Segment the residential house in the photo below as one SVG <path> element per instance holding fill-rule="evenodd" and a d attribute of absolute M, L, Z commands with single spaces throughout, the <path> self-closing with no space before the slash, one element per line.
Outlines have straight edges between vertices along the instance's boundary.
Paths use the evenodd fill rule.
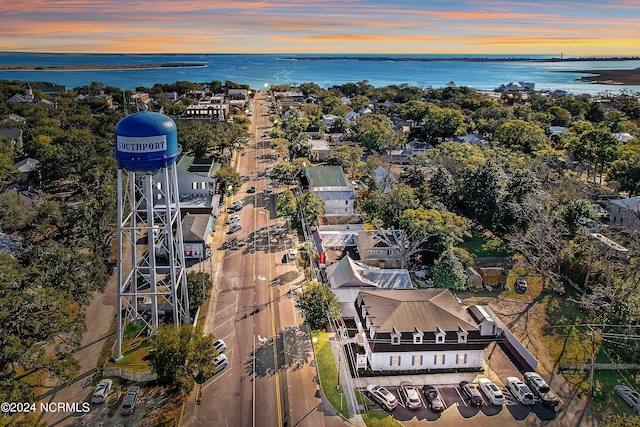
<path fill-rule="evenodd" d="M 218 216 L 219 195 L 215 195 L 216 181 L 215 176 L 221 164 L 215 163 L 213 159 L 195 159 L 194 157 L 183 155 L 178 160 L 175 167 L 178 184 L 178 191 L 180 199 L 180 209 L 183 214 L 189 213 L 194 214 L 211 214 Z M 165 204 L 164 183 L 164 177 L 165 169 L 161 169 L 155 178 L 154 199 L 157 206 Z"/>
<path fill-rule="evenodd" d="M 213 215 L 201 214 L 195 214 L 187 213 L 182 219 L 182 230 L 185 258 L 198 259 L 203 259 L 207 257 L 207 242 L 208 238 L 213 232 L 215 221 Z"/>
<path fill-rule="evenodd" d="M 0 123 L 7 124 L 5 123 L 14 122 L 19 124 L 21 123 L 25 123 L 26 119 L 19 115 L 12 113 L 7 117 L 8 118 L 3 119 Z"/>
<path fill-rule="evenodd" d="M 56 108 L 56 103 L 53 102 L 47 99 L 43 98 L 33 104 L 35 105 L 38 105 L 43 107 L 46 109 L 52 109 Z"/>
<path fill-rule="evenodd" d="M 301 102 L 289 100 L 279 100 L 278 103 L 279 109 L 281 113 L 286 115 L 290 110 L 294 109 L 301 110 L 302 105 Z"/>
<path fill-rule="evenodd" d="M 616 139 L 623 143 L 626 143 L 635 137 L 628 133 L 615 133 L 613 134 Z"/>
<path fill-rule="evenodd" d="M 414 288 L 408 270 L 404 269 L 381 269 L 369 266 L 354 260 L 348 254 L 339 261 L 326 268 L 326 272 L 329 284 L 337 299 L 342 309 L 342 317 L 354 318 L 356 314 L 354 304 L 358 295 L 361 290 L 373 290 L 410 289 Z"/>
<path fill-rule="evenodd" d="M 569 129 L 568 127 L 560 126 L 550 126 L 549 129 L 549 133 L 552 135 L 561 135 L 567 132 Z"/>
<path fill-rule="evenodd" d="M 0 135 L 1 135 L 7 138 L 11 141 L 11 144 L 14 149 L 23 149 L 23 133 L 22 129 L 18 128 L 13 128 L 9 129 L 5 128 L 0 128 Z"/>
<path fill-rule="evenodd" d="M 11 256 L 11 257 L 16 258 L 18 254 L 21 244 L 21 239 L 15 236 L 1 232 L 0 233 L 0 253 Z"/>
<path fill-rule="evenodd" d="M 391 169 L 387 170 L 382 167 L 383 166 L 378 166 L 374 172 L 374 178 L 376 183 L 378 187 L 382 192 L 387 193 L 399 183 L 395 176 Z"/>
<path fill-rule="evenodd" d="M 388 160 L 392 163 L 405 164 L 409 163 L 411 157 L 416 156 L 423 156 L 427 155 L 428 151 L 434 148 L 432 145 L 426 142 L 417 141 L 413 141 L 406 144 L 404 149 L 398 150 L 391 150 L 389 156 Z"/>
<path fill-rule="evenodd" d="M 355 200 L 355 193 L 352 185 L 345 175 L 341 166 L 319 166 L 317 167 L 307 167 L 303 168 L 304 175 L 307 183 L 309 191 L 314 192 L 325 201 L 325 215 L 349 215 L 353 214 L 353 208 Z"/>
<path fill-rule="evenodd" d="M 640 196 L 615 200 L 610 200 L 607 205 L 609 213 L 610 225 L 615 226 L 622 226 L 631 229 L 640 229 Z"/>
<path fill-rule="evenodd" d="M 511 82 L 507 84 L 502 84 L 494 90 L 497 92 L 520 92 L 531 91 L 535 90 L 535 83 L 527 82 Z"/>
<path fill-rule="evenodd" d="M 238 100 L 244 100 L 248 99 L 249 95 L 247 89 L 228 89 L 227 94 L 230 98 Z"/>
<path fill-rule="evenodd" d="M 339 117 L 335 115 L 331 114 L 326 114 L 322 116 L 321 121 L 325 129 L 331 129 L 335 121 L 339 119 Z"/>
<path fill-rule="evenodd" d="M 361 291 L 356 299 L 355 305 L 356 315 L 355 319 L 359 334 L 363 335 L 363 345 L 369 367 L 374 371 L 440 370 L 447 369 L 482 369 L 485 348 L 495 336 L 495 331 L 485 325 L 482 329 L 469 311 L 463 307 L 448 289 L 432 289 L 415 290 Z M 489 323 L 491 319 L 483 318 L 482 321 Z"/>
<path fill-rule="evenodd" d="M 484 144 L 482 145 L 490 143 L 489 142 L 489 141 L 485 139 L 482 135 L 478 134 L 468 134 L 464 135 L 453 137 L 453 141 L 456 142 L 465 143 L 469 145 Z"/>
<path fill-rule="evenodd" d="M 355 124 L 357 120 L 360 116 L 360 114 L 352 111 L 346 114 L 345 117 L 348 124 Z"/>
<path fill-rule="evenodd" d="M 313 139 L 309 142 L 311 145 L 311 151 L 316 153 L 317 159 L 321 161 L 326 160 L 329 155 L 329 151 L 331 151 L 331 148 L 327 142 L 323 139 Z"/>
<path fill-rule="evenodd" d="M 27 183 L 29 180 L 29 174 L 37 168 L 39 161 L 31 158 L 27 158 L 17 162 L 14 166 L 20 173 L 19 182 L 23 184 Z"/>
<path fill-rule="evenodd" d="M 404 238 L 405 230 L 398 230 L 390 229 L 385 231 L 373 230 L 364 230 L 358 231 L 356 239 L 356 246 L 362 262 L 368 265 L 381 268 L 400 268 L 403 255 L 399 249 Z"/>
<path fill-rule="evenodd" d="M 19 94 L 15 94 L 6 101 L 8 103 L 18 103 L 25 104 L 29 103 L 23 95 Z"/>
<path fill-rule="evenodd" d="M 58 85 L 52 84 L 54 85 L 47 85 L 35 86 L 34 89 L 42 93 L 47 96 L 57 98 L 66 93 L 66 87 L 62 85 Z"/>

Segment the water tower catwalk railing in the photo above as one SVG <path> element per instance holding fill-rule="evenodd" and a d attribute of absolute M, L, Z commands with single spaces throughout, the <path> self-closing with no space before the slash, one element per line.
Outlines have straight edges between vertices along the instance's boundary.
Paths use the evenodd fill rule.
<path fill-rule="evenodd" d="M 124 334 L 129 323 L 147 330 L 147 334 L 154 334 L 163 321 L 168 320 L 175 325 L 191 321 L 189 314 L 189 303 L 177 179 L 175 160 L 180 151 L 173 121 L 168 117 L 155 113 L 144 112 L 130 115 L 117 124 L 116 130 L 118 169 L 117 183 L 118 247 L 117 279 L 118 283 L 116 359 L 121 358 Z M 140 146 L 148 151 L 135 151 Z M 169 320 L 164 315 L 171 315 Z"/>

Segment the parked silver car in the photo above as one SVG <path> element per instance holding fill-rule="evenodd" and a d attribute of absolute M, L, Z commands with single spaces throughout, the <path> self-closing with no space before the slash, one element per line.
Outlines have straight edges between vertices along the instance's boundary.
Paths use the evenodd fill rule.
<path fill-rule="evenodd" d="M 636 413 L 640 413 L 640 394 L 630 387 L 622 385 L 616 385 L 614 388 L 614 392 L 620 396 L 623 400 L 629 404 Z"/>

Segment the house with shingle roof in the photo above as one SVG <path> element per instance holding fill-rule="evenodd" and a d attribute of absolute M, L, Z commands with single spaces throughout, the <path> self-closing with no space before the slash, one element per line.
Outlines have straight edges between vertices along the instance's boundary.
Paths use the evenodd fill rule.
<path fill-rule="evenodd" d="M 404 269 L 381 269 L 369 266 L 354 260 L 348 254 L 339 261 L 327 267 L 326 271 L 329 284 L 337 299 L 342 309 L 342 316 L 351 318 L 355 316 L 354 303 L 358 295 L 361 290 L 375 290 L 410 289 L 414 288 L 408 270 Z"/>
<path fill-rule="evenodd" d="M 615 226 L 621 226 L 630 229 L 640 229 L 640 198 L 639 196 L 608 201 L 608 208 L 610 221 L 610 225 Z"/>
<path fill-rule="evenodd" d="M 484 316 L 472 316 L 474 306 L 467 308 L 461 305 L 456 298 L 448 289 L 434 289 L 414 290 L 361 291 L 355 302 L 356 316 L 355 320 L 359 335 L 363 337 L 363 345 L 369 366 L 374 371 L 440 370 L 445 369 L 482 369 L 485 348 L 495 337 L 498 328 L 491 328 L 487 323 L 493 320 Z"/>
<path fill-rule="evenodd" d="M 357 232 L 356 241 L 356 246 L 362 262 L 368 265 L 381 268 L 399 268 L 401 264 L 401 254 L 397 247 L 402 244 L 405 232 L 403 230 L 396 230 L 391 229 L 384 231 L 384 237 L 379 230 L 361 230 Z"/>

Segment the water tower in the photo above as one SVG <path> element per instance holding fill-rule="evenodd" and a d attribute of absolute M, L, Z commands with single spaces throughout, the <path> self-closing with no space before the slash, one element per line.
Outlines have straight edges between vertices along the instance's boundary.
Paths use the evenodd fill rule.
<path fill-rule="evenodd" d="M 117 236 L 118 244 L 117 277 L 118 286 L 116 359 L 122 357 L 122 341 L 124 330 L 129 323 L 145 326 L 151 332 L 155 331 L 165 316 L 172 316 L 173 324 L 178 325 L 184 322 L 190 322 L 179 198 L 175 161 L 181 150 L 178 144 L 176 123 L 170 118 L 160 113 L 142 111 L 127 116 L 117 123 L 115 131 L 116 148 L 115 157 L 118 164 L 117 187 Z"/>

